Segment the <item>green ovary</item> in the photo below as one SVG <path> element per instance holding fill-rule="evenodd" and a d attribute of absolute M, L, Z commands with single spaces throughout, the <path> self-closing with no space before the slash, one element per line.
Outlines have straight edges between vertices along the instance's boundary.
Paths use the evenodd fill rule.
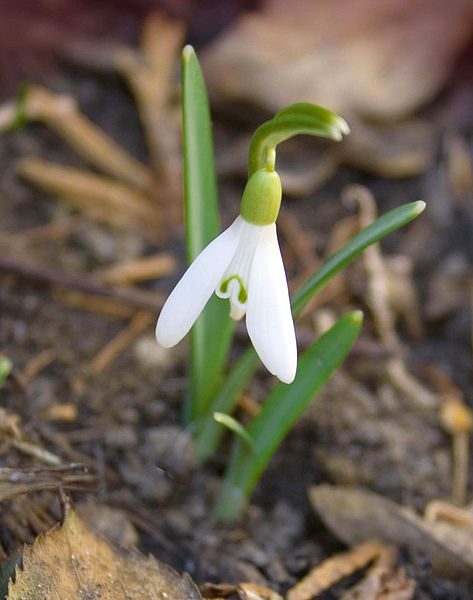
<path fill-rule="evenodd" d="M 262 226 L 271 224 L 276 221 L 279 211 L 282 196 L 281 183 L 279 176 L 276 171 L 263 168 L 255 172 L 248 181 L 244 191 L 240 207 L 240 213 L 245 220 L 256 225 Z"/>

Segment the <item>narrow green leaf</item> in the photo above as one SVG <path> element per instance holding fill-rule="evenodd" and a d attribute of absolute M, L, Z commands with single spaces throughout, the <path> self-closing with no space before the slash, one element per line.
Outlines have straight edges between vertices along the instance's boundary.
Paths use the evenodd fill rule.
<path fill-rule="evenodd" d="M 225 481 L 216 508 L 217 517 L 226 520 L 234 519 L 240 515 L 249 497 L 270 459 L 285 436 L 337 366 L 342 362 L 350 350 L 360 331 L 362 320 L 362 311 L 355 311 L 342 317 L 303 354 L 299 360 L 297 375 L 294 381 L 290 386 L 278 384 L 269 395 L 260 413 L 253 420 L 247 431 L 254 443 L 254 452 L 250 451 L 236 437 L 233 443 L 232 454 Z"/>
<path fill-rule="evenodd" d="M 10 373 L 12 368 L 12 364 L 11 360 L 7 357 L 0 357 L 0 388 Z"/>
<path fill-rule="evenodd" d="M 344 120 L 334 113 L 324 108 L 308 103 L 296 103 L 282 110 L 272 119 L 262 124 L 253 135 L 249 151 L 249 176 L 259 169 L 265 166 L 270 152 L 278 144 L 298 134 L 304 134 L 330 138 L 336 141 L 341 140 L 342 134 L 350 132 L 348 126 Z"/>
<path fill-rule="evenodd" d="M 26 113 L 26 105 L 28 100 L 28 96 L 30 91 L 30 86 L 26 85 L 23 85 L 18 88 L 16 100 L 17 100 L 16 107 L 16 112 L 13 119 L 10 123 L 6 128 L 7 131 L 13 131 L 24 127 L 28 119 Z"/>
<path fill-rule="evenodd" d="M 294 294 L 291 300 L 291 304 L 294 316 L 297 316 L 318 291 L 323 287 L 342 269 L 361 253 L 364 249 L 377 242 L 388 234 L 406 224 L 418 216 L 425 208 L 425 204 L 422 200 L 403 205 L 387 213 L 379 218 L 370 225 L 354 236 L 337 252 L 323 263 L 322 267 L 311 276 Z"/>
<path fill-rule="evenodd" d="M 185 46 L 182 56 L 182 94 L 184 173 L 185 213 L 187 257 L 190 263 L 209 242 L 219 234 L 220 229 L 210 112 L 205 84 L 200 66 L 195 52 L 191 46 Z M 190 390 L 187 409 L 187 420 L 194 420 L 204 413 L 212 397 L 220 385 L 222 375 L 233 333 L 233 321 L 229 318 L 227 304 L 213 295 L 191 331 L 191 351 Z"/>
<path fill-rule="evenodd" d="M 235 418 L 230 415 L 224 413 L 218 412 L 214 412 L 213 419 L 218 423 L 224 426 L 229 429 L 242 439 L 249 447 L 253 452 L 254 448 L 254 442 L 246 429 Z"/>
<path fill-rule="evenodd" d="M 358 256 L 364 249 L 377 242 L 389 233 L 401 227 L 419 215 L 425 209 L 425 203 L 420 201 L 403 205 L 383 215 L 370 225 L 351 238 L 345 246 L 324 262 L 320 269 L 315 272 L 294 294 L 291 301 L 294 317 L 298 315 L 310 300 L 338 273 Z M 223 383 L 212 404 L 211 410 L 228 413 L 232 412 L 238 395 L 246 386 L 260 362 L 254 349 L 250 346 L 235 364 Z M 222 429 L 217 426 L 211 416 L 201 420 L 195 440 L 200 460 L 205 460 L 215 452 L 222 437 Z"/>

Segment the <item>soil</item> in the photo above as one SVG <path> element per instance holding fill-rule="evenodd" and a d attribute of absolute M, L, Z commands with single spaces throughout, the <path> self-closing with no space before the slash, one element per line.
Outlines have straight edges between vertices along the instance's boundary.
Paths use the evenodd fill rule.
<path fill-rule="evenodd" d="M 86 368 L 92 357 L 127 324 L 125 320 L 69 307 L 56 289 L 3 273 L 0 280 L 0 348 L 13 362 L 16 374 L 43 349 L 53 349 L 54 360 L 25 385 L 13 375 L 0 391 L 0 405 L 20 417 L 21 429 L 31 439 L 70 462 L 85 460 L 100 479 L 97 493 L 75 493 L 74 500 L 87 512 L 87 501 L 121 510 L 121 526 L 112 530 L 109 517 L 104 517 L 106 534 L 122 544 L 137 541 L 141 551 L 150 552 L 180 570 L 187 570 L 197 582 L 261 582 L 283 593 L 322 560 L 345 548 L 325 526 L 309 504 L 306 487 L 327 481 L 358 483 L 422 511 L 431 498 L 450 498 L 451 441 L 432 416 L 426 417 L 408 405 L 368 421 L 362 410 L 363 402 L 342 394 L 334 384 L 328 386 L 281 446 L 259 485 L 245 517 L 235 526 L 216 525 L 211 518 L 211 508 L 225 460 L 221 457 L 197 471 L 188 434 L 181 426 L 180 407 L 186 387 L 185 346 L 165 356 L 152 346 L 152 326 L 101 374 L 91 375 Z M 423 224 L 412 224 L 389 238 L 383 246 L 387 254 L 407 253 L 415 257 L 415 279 L 421 298 L 425 335 L 417 342 L 399 327 L 412 372 L 421 377 L 425 364 L 436 364 L 460 387 L 470 407 L 473 402 L 469 305 L 463 300 L 437 318 L 426 318 L 429 290 L 441 264 L 452 256 L 469 270 L 473 260 L 471 204 L 464 199 L 450 206 L 446 219 L 437 217 L 434 210 L 422 217 Z M 79 220 L 68 238 L 16 249 L 16 257 L 77 274 L 143 254 L 168 249 L 180 259 L 176 275 L 146 286 L 166 294 L 184 267 L 184 233 L 179 225 L 152 244 L 137 232 L 113 232 L 90 221 Z M 63 204 L 26 186 L 15 174 L 15 159 L 31 153 L 65 165 L 86 166 L 77 156 L 42 125 L 28 125 L 25 129 L 0 136 L 1 185 L 0 229 L 11 233 L 71 216 Z M 354 213 L 339 202 L 340 190 L 353 181 L 370 187 L 377 199 L 380 213 L 406 202 L 428 197 L 445 163 L 441 155 L 429 172 L 407 180 L 385 180 L 342 167 L 332 181 L 306 198 L 288 199 L 284 211 L 295 215 L 304 231 L 321 251 L 335 222 Z M 66 66 L 47 83 L 53 89 L 73 93 L 85 113 L 137 157 L 148 160 L 134 103 L 123 83 L 113 76 L 96 76 Z M 401 550 L 400 561 L 418 583 L 417 600 L 465 600 L 472 597 L 473 587 L 468 582 L 434 578 L 426 557 Z M 376 398 L 381 377 L 372 322 L 368 317 L 362 338 L 344 368 Z M 14 514 L 14 501 L 3 503 L 0 540 L 8 555 L 18 549 L 21 541 L 32 541 L 36 533 L 28 522 L 15 530 L 8 515 Z M 243 182 L 238 177 L 220 182 L 224 223 L 229 223 L 236 213 Z M 72 422 L 48 421 L 44 416 L 53 405 L 70 402 L 78 408 L 77 416 Z M 35 460 L 11 448 L 0 457 L 3 466 L 31 466 Z M 215 125 L 218 144 L 225 145 L 236 133 L 235 126 L 217 115 Z M 31 494 L 31 502 L 41 504 L 54 519 L 59 515 L 54 493 Z M 252 397 L 260 401 L 271 382 L 262 370 L 249 390 Z M 361 263 L 352 272 L 351 299 L 366 310 L 363 287 L 356 289 Z M 320 597 L 325 600 L 338 598 L 357 578 L 348 578 Z M 314 336 L 309 316 L 299 326 L 303 345 Z M 241 352 L 247 337 L 240 329 L 232 358 Z M 298 272 L 297 260 L 290 256 L 287 269 L 293 278 Z M 461 130 L 472 149 L 472 125 Z M 291 243 L 282 235 L 283 255 Z"/>

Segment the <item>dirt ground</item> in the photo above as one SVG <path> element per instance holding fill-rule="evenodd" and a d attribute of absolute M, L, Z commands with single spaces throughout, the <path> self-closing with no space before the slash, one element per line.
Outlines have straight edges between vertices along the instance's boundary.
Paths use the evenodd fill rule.
<path fill-rule="evenodd" d="M 240 523 L 231 527 L 214 524 L 209 514 L 224 465 L 224 455 L 198 471 L 195 467 L 190 436 L 181 426 L 180 407 L 186 387 L 186 343 L 166 354 L 154 345 L 152 319 L 110 364 L 99 368 L 94 360 L 107 343 L 126 327 L 136 307 L 126 316 L 112 316 L 89 304 L 91 296 L 71 295 L 71 289 L 32 280 L 16 272 L 0 272 L 0 352 L 12 360 L 14 370 L 0 391 L 0 406 L 18 419 L 23 438 L 68 462 L 85 464 L 97 477 L 96 490 L 72 493 L 86 521 L 117 543 L 150 552 L 179 570 L 186 570 L 196 582 L 257 582 L 284 593 L 320 561 L 346 549 L 309 503 L 307 487 L 323 483 L 361 485 L 422 513 L 431 499 L 451 500 L 452 474 L 452 440 L 439 424 L 436 407 L 424 411 L 387 378 L 383 365 L 387 352 L 380 341 L 370 312 L 365 267 L 360 259 L 344 273 L 342 295 L 329 297 L 324 304 L 339 314 L 351 307 L 362 307 L 367 316 L 363 331 L 340 376 L 328 384 L 277 452 L 253 497 L 250 508 Z M 451 174 L 452 149 L 446 149 L 443 125 L 436 126 L 434 137 L 435 161 L 419 176 L 391 180 L 361 172 L 352 166 L 341 166 L 330 180 L 314 192 L 285 199 L 279 231 L 289 277 L 294 284 L 306 269 L 291 233 L 321 257 L 336 223 L 356 215 L 356 208 L 340 203 L 340 192 L 348 183 L 359 183 L 373 192 L 380 214 L 405 202 L 425 199 L 429 208 L 418 220 L 386 239 L 382 247 L 387 257 L 406 255 L 413 268 L 413 279 L 419 302 L 420 332 L 402 315 L 395 327 L 409 371 L 433 394 L 439 381 L 429 375 L 432 365 L 452 381 L 469 407 L 473 402 L 471 359 L 471 308 L 468 294 L 473 258 L 473 217 L 471 188 L 464 191 Z M 17 159 L 32 154 L 63 165 L 85 168 L 87 164 L 42 124 L 28 124 L 25 128 L 0 135 L 0 235 L 1 253 L 21 262 L 87 278 L 96 269 L 163 251 L 178 259 L 174 273 L 140 287 L 165 296 L 184 268 L 184 230 L 178 222 L 162 228 L 154 239 L 137 229 L 112 229 L 29 186 L 17 176 Z M 84 113 L 136 157 L 147 162 L 147 152 L 134 102 L 122 81 L 116 75 L 96 75 L 66 63 L 47 83 L 49 88 L 74 95 Z M 38 492 L 1 503 L 0 546 L 7 557 L 60 517 L 55 492 Z M 417 583 L 417 600 L 465 600 L 472 597 L 473 587 L 465 580 L 433 577 L 427 555 L 401 547 L 398 560 Z M 227 114 L 215 113 L 216 156 L 231 154 L 242 129 L 249 132 L 254 124 L 243 124 Z M 235 218 L 244 179 L 221 168 L 219 186 L 224 224 Z M 0 445 L 1 466 L 26 468 L 45 463 L 11 442 L 4 431 Z M 455 111 L 451 89 L 425 110 L 431 122 Z M 316 306 L 299 322 L 298 333 L 301 348 L 315 339 Z M 261 402 L 271 381 L 261 369 L 246 395 Z M 21 232 L 49 223 L 70 223 L 56 234 L 50 231 L 32 241 Z M 473 129 L 459 117 L 455 132 L 463 141 L 471 160 Z M 324 600 L 336 599 L 358 579 L 358 575 L 344 580 L 318 597 Z M 309 141 L 288 148 L 283 160 L 290 170 L 298 152 L 313 151 Z M 245 329 L 239 326 L 231 358 L 237 357 L 246 345 Z M 412 315 L 418 308 L 410 305 L 406 311 Z M 470 476 L 467 500 L 472 500 Z M 166 199 L 161 199 L 161 210 L 166 211 Z"/>

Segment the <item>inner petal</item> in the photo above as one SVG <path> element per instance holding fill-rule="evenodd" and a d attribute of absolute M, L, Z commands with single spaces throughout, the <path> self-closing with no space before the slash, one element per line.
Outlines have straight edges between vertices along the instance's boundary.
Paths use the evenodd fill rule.
<path fill-rule="evenodd" d="M 216 294 L 220 297 L 225 298 L 229 298 L 233 307 L 239 309 L 239 314 L 246 311 L 246 307 L 248 296 L 248 287 L 252 262 L 261 231 L 261 227 L 250 223 L 242 219 L 241 233 L 238 245 L 234 255 L 224 274 L 220 284 L 216 290 Z"/>

